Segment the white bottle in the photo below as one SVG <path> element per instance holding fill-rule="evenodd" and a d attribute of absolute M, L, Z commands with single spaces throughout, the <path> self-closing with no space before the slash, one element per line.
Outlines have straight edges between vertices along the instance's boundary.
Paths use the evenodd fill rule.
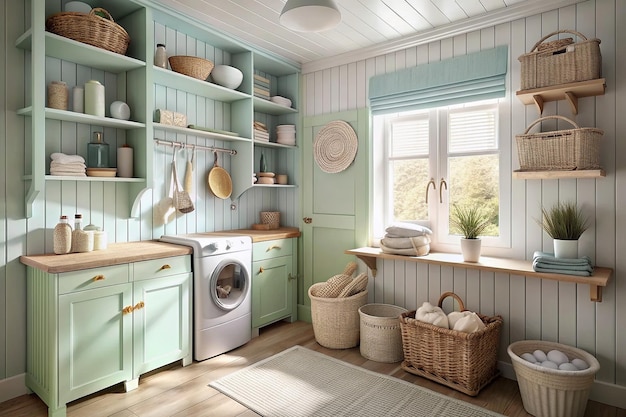
<path fill-rule="evenodd" d="M 157 46 L 155 53 L 154 60 L 154 65 L 161 68 L 167 69 L 167 58 L 166 49 L 164 44 L 159 43 Z"/>
<path fill-rule="evenodd" d="M 84 111 L 84 89 L 81 87 L 75 86 L 73 89 L 73 111 L 76 112 L 83 113 Z"/>
<path fill-rule="evenodd" d="M 99 82 L 95 80 L 90 80 L 85 85 L 84 109 L 86 114 L 88 114 L 100 117 L 105 117 L 105 87 Z"/>
<path fill-rule="evenodd" d="M 125 178 L 133 178 L 133 148 L 125 144 L 117 149 L 117 176 Z"/>

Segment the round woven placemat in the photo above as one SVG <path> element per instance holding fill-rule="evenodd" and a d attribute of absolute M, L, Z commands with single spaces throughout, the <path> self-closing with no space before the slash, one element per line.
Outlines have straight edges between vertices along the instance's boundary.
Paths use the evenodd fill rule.
<path fill-rule="evenodd" d="M 346 169 L 353 161 L 356 155 L 358 144 L 358 139 L 354 130 L 346 121 L 333 121 L 324 126 L 317 134 L 314 141 L 314 154 L 315 160 L 322 171 L 329 173 L 337 173 Z"/>

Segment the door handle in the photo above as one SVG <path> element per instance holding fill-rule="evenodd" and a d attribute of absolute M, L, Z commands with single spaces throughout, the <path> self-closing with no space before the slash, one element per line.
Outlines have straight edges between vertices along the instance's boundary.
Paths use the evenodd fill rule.
<path fill-rule="evenodd" d="M 434 178 L 431 177 L 430 181 L 427 184 L 425 199 L 425 203 L 428 203 L 428 193 L 431 183 L 435 191 L 436 187 L 435 183 Z"/>
<path fill-rule="evenodd" d="M 447 189 L 447 184 L 443 177 L 442 177 L 440 181 L 440 187 L 439 191 L 440 197 L 440 203 L 443 203 L 442 195 L 442 191 L 445 186 L 446 191 Z"/>
<path fill-rule="evenodd" d="M 304 217 L 303 219 L 304 223 L 309 224 L 313 223 L 312 222 L 312 218 L 310 217 Z"/>

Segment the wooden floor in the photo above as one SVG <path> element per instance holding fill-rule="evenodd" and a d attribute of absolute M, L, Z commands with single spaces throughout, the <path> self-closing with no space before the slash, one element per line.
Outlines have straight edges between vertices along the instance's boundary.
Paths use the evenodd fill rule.
<path fill-rule="evenodd" d="M 145 375 L 141 377 L 138 389 L 125 393 L 121 384 L 88 397 L 73 402 L 68 405 L 68 417 L 92 417 L 105 416 L 124 417 L 147 416 L 231 416 L 252 417 L 258 415 L 208 386 L 209 382 L 275 354 L 294 345 L 300 345 L 377 372 L 388 374 L 430 389 L 474 404 L 508 416 L 522 417 L 531 416 L 524 411 L 516 381 L 500 378 L 482 390 L 478 397 L 471 397 L 406 372 L 400 368 L 399 363 L 387 364 L 367 360 L 360 355 L 359 349 L 335 350 L 324 348 L 316 343 L 311 325 L 303 322 L 288 323 L 280 322 L 262 329 L 259 336 L 243 346 L 225 354 L 185 367 L 175 364 Z M 0 404 L 0 416 L 47 417 L 47 407 L 35 394 L 19 397 Z M 626 411 L 589 400 L 585 417 L 626 417 Z"/>

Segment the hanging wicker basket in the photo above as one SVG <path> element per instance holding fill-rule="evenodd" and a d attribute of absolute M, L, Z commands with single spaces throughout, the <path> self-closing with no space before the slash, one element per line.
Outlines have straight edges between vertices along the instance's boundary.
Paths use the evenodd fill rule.
<path fill-rule="evenodd" d="M 102 8 L 93 8 L 89 14 L 74 12 L 65 12 L 57 13 L 49 17 L 46 21 L 46 29 L 50 32 L 84 43 L 113 52 L 124 55 L 130 42 L 130 37 L 126 30 L 114 21 L 109 12 Z M 102 17 L 96 13 L 101 13 L 107 16 L 107 18 Z"/>

